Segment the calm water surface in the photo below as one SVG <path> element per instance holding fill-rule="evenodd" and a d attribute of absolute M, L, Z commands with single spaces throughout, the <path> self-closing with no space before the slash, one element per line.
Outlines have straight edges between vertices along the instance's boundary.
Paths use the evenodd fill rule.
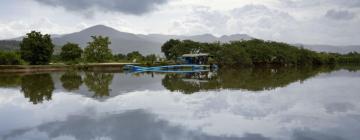
<path fill-rule="evenodd" d="M 317 68 L 298 69 L 292 68 L 272 69 L 268 68 L 224 69 L 214 72 L 190 73 L 186 74 L 162 73 L 129 73 L 109 71 L 85 72 L 60 72 L 29 74 L 19 74 L 0 73 L 0 140 L 90 140 L 149 139 L 153 140 L 166 139 L 172 140 L 185 139 L 205 139 L 276 140 L 358 140 L 360 136 L 360 71 L 343 69 Z"/>

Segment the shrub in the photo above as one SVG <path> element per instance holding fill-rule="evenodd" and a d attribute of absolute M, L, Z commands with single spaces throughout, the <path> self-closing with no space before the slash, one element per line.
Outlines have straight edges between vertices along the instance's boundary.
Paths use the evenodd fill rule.
<path fill-rule="evenodd" d="M 0 65 L 19 65 L 23 63 L 19 53 L 15 52 L 6 52 L 0 51 Z"/>
<path fill-rule="evenodd" d="M 82 50 L 79 46 L 78 44 L 68 43 L 64 45 L 61 50 L 60 56 L 62 61 L 67 62 L 78 62 L 78 61 L 81 57 L 83 51 Z"/>

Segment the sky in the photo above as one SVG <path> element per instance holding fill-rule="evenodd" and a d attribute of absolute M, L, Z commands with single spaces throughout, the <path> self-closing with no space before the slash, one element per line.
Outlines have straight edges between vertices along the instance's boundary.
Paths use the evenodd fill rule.
<path fill-rule="evenodd" d="M 292 43 L 317 44 L 344 45 L 360 45 L 360 0 L 0 0 L 0 39 L 6 39 L 18 37 L 24 35 L 32 30 L 41 31 L 42 33 L 55 34 L 63 34 L 76 32 L 89 27 L 100 24 L 112 27 L 120 31 L 141 34 L 158 34 L 187 35 L 212 34 L 218 36 L 236 34 L 247 34 L 254 37 L 266 40 L 271 40 Z"/>

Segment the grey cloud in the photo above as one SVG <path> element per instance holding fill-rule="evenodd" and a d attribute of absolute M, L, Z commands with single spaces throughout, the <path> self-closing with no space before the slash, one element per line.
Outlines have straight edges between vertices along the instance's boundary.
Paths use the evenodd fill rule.
<path fill-rule="evenodd" d="M 325 105 L 326 112 L 330 114 L 337 113 L 341 113 L 346 112 L 350 110 L 355 109 L 355 105 L 354 105 L 350 103 L 340 102 L 342 103 L 333 103 Z"/>
<path fill-rule="evenodd" d="M 350 8 L 356 8 L 360 7 L 360 0 L 331 0 L 335 2 L 333 3 L 337 3 L 336 4 L 344 6 Z"/>
<path fill-rule="evenodd" d="M 328 5 L 333 5 L 344 8 L 359 8 L 360 6 L 360 0 L 279 0 L 279 2 L 289 7 L 295 7 L 299 8 L 308 7 L 312 7 L 319 6 L 327 4 Z"/>
<path fill-rule="evenodd" d="M 165 4 L 168 0 L 34 0 L 36 1 L 43 4 L 58 7 L 62 7 L 70 11 L 80 12 L 86 16 L 91 16 L 93 13 L 92 9 L 94 8 L 98 8 L 100 10 L 107 12 L 118 12 L 128 14 L 137 15 L 141 15 L 149 12 L 153 10 L 154 10 L 157 5 Z"/>
<path fill-rule="evenodd" d="M 64 121 L 58 121 L 46 123 L 36 127 L 16 130 L 3 137 L 4 140 L 13 139 L 42 139 L 37 135 L 41 135 L 45 139 L 54 139 L 63 136 L 70 136 L 77 140 L 89 140 L 104 137 L 114 140 L 126 139 L 143 140 L 141 139 L 154 140 L 168 139 L 171 140 L 189 139 L 202 140 L 216 140 L 220 139 L 225 140 L 271 140 L 269 138 L 257 133 L 245 133 L 242 137 L 228 136 L 216 136 L 207 134 L 201 131 L 187 129 L 182 126 L 178 126 L 171 124 L 166 120 L 158 119 L 156 115 L 148 113 L 143 110 L 132 110 L 134 111 L 129 111 L 119 114 L 109 114 L 105 116 L 97 118 L 86 116 L 70 116 Z M 34 132 L 38 133 L 35 138 L 28 134 L 34 134 Z"/>
<path fill-rule="evenodd" d="M 332 19 L 339 20 L 350 20 L 354 18 L 356 16 L 355 13 L 345 10 L 337 10 L 331 9 L 330 11 L 329 9 L 325 15 L 325 17 Z"/>

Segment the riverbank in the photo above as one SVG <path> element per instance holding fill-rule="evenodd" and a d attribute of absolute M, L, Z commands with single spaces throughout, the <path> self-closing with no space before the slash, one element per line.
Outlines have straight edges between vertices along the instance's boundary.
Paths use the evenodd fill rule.
<path fill-rule="evenodd" d="M 73 69 L 84 70 L 122 70 L 123 66 L 128 65 L 136 65 L 139 63 L 88 63 L 86 64 L 80 64 L 72 65 L 60 64 L 40 65 L 0 65 L 0 72 L 35 72 L 54 71 L 64 71 Z"/>

